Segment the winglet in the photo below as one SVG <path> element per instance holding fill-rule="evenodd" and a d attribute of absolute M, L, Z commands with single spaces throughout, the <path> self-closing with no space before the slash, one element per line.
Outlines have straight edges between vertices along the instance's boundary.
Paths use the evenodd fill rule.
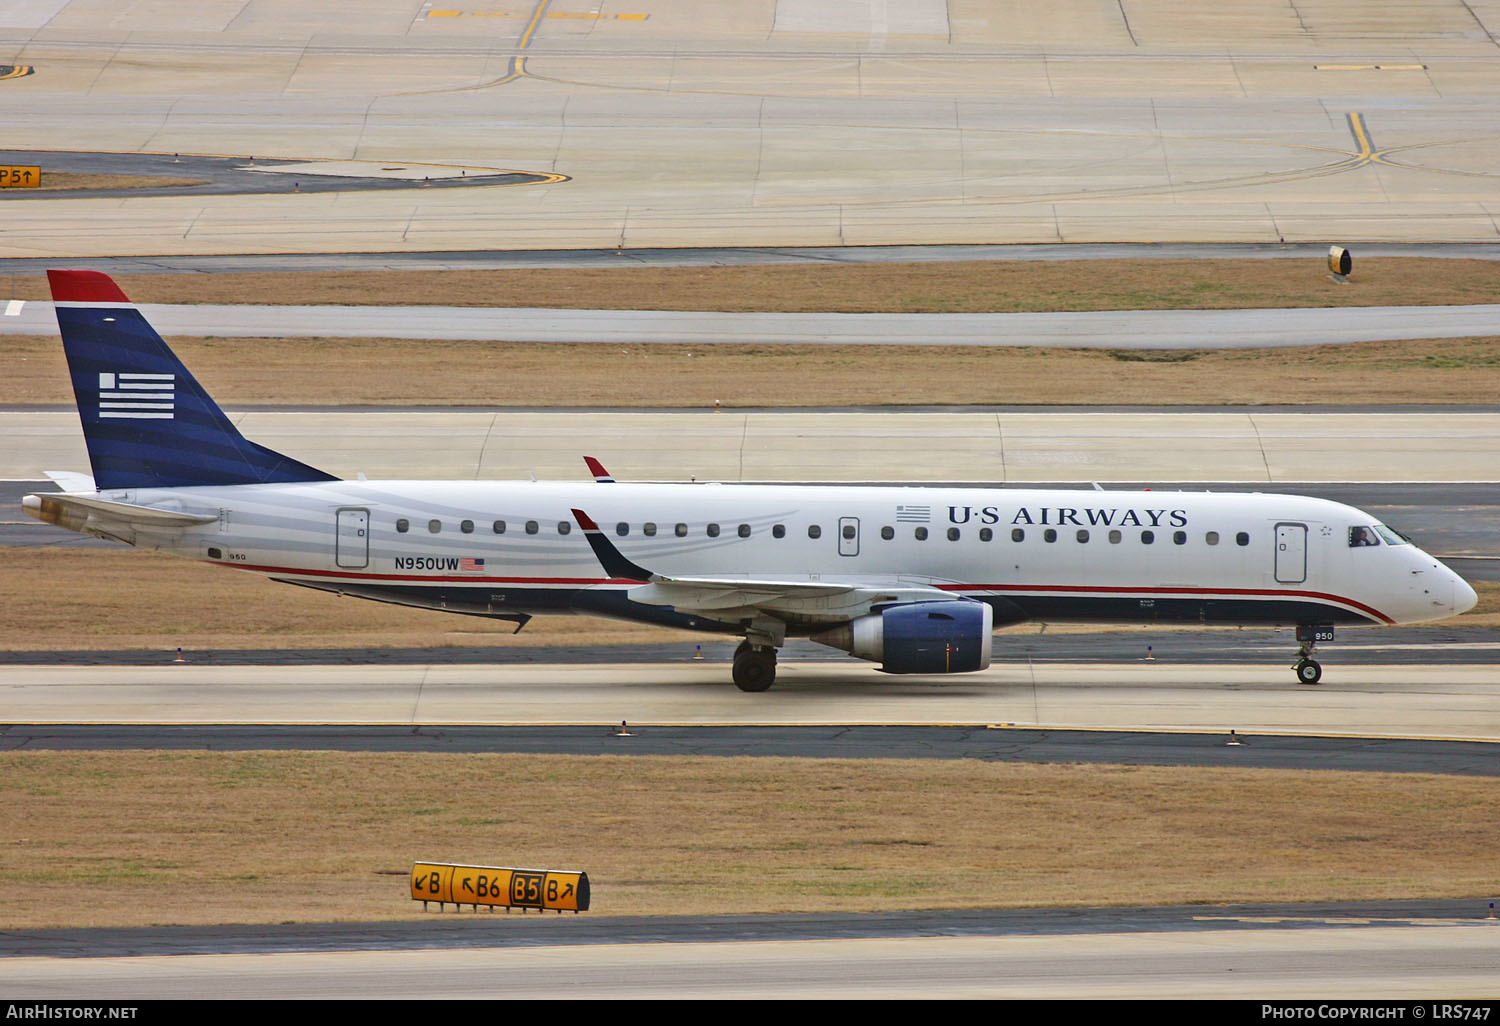
<path fill-rule="evenodd" d="M 624 557 L 593 520 L 582 510 L 572 509 L 573 514 L 605 572 L 611 579 L 625 579 L 645 582 L 653 579 L 657 576 Z"/>
<path fill-rule="evenodd" d="M 129 300 L 109 276 L 97 271 L 48 270 L 47 274 L 54 301 L 64 303 L 97 303 L 130 304 Z"/>
<path fill-rule="evenodd" d="M 598 483 L 614 483 L 615 480 L 598 460 L 591 456 L 584 456 L 583 458 L 590 472 Z"/>

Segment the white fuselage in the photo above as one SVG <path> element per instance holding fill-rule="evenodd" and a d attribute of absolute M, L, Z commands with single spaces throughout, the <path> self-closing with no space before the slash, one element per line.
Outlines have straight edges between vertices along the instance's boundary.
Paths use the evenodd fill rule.
<path fill-rule="evenodd" d="M 832 486 L 409 481 L 316 483 L 101 491 L 100 498 L 218 516 L 199 526 L 137 530 L 134 543 L 310 586 L 384 600 L 481 615 L 578 611 L 732 633 L 738 619 L 686 614 L 628 597 L 643 581 L 608 576 L 570 511 L 583 509 L 625 559 L 666 577 L 824 582 L 932 590 L 994 604 L 996 625 L 1019 620 L 1251 624 L 1395 624 L 1441 619 L 1474 605 L 1473 589 L 1440 562 L 1387 531 L 1354 546 L 1350 529 L 1375 526 L 1375 518 L 1347 505 L 1314 498 L 1265 494 Z M 869 611 L 830 601 L 805 603 L 784 618 L 790 633 L 810 633 Z"/>

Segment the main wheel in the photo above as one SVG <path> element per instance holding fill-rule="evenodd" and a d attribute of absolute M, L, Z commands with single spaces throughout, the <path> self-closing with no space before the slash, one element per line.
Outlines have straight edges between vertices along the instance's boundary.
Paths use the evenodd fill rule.
<path fill-rule="evenodd" d="M 1319 663 L 1310 659 L 1303 659 L 1296 665 L 1295 670 L 1300 683 L 1311 685 L 1318 684 L 1321 678 L 1322 669 Z"/>
<path fill-rule="evenodd" d="M 770 688 L 775 680 L 776 659 L 775 650 L 762 650 L 750 649 L 736 656 L 733 666 L 733 681 L 739 689 L 746 692 L 762 692 Z"/>

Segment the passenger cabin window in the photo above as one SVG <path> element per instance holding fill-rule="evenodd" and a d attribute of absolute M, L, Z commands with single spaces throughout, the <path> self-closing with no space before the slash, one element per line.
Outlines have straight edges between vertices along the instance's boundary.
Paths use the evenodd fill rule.
<path fill-rule="evenodd" d="M 986 527 L 985 528 L 981 528 L 978 535 L 981 542 L 990 542 L 993 538 L 993 529 Z"/>
<path fill-rule="evenodd" d="M 396 531 L 399 533 L 407 533 L 410 527 L 409 520 L 402 518 L 396 520 Z"/>
<path fill-rule="evenodd" d="M 649 537 L 654 537 L 657 533 L 657 525 L 653 522 L 647 522 L 642 525 L 642 530 L 643 534 Z"/>
<path fill-rule="evenodd" d="M 1055 543 L 1057 537 L 1057 533 L 1055 529 L 1048 528 L 1043 534 L 1044 541 L 1048 543 Z"/>
<path fill-rule="evenodd" d="M 1142 544 L 1149 545 L 1154 543 L 1154 532 L 1147 530 L 1143 530 L 1141 533 L 1141 540 Z"/>
<path fill-rule="evenodd" d="M 429 520 L 428 527 L 429 532 L 435 534 L 440 532 L 442 528 L 441 520 L 437 519 Z"/>
<path fill-rule="evenodd" d="M 1187 533 L 1184 531 L 1175 531 L 1172 537 L 1173 543 L 1177 545 L 1184 545 L 1187 540 Z"/>
<path fill-rule="evenodd" d="M 894 528 L 890 526 L 882 526 L 880 533 L 881 538 L 888 541 L 894 539 Z"/>
<path fill-rule="evenodd" d="M 1380 539 L 1373 527 L 1359 526 L 1353 526 L 1348 529 L 1348 544 L 1350 548 L 1376 546 L 1380 545 Z"/>
<path fill-rule="evenodd" d="M 914 532 L 915 539 L 919 541 L 925 541 L 928 536 L 928 528 L 924 527 L 917 527 Z"/>
<path fill-rule="evenodd" d="M 1024 541 L 1025 533 L 1022 528 L 1013 528 L 1011 535 L 1012 541 L 1018 543 Z"/>
<path fill-rule="evenodd" d="M 751 534 L 751 527 L 747 524 L 739 524 L 737 531 L 738 536 L 742 538 L 748 538 Z"/>
<path fill-rule="evenodd" d="M 494 520 L 492 527 L 493 534 L 504 534 L 506 530 L 506 522 L 503 520 Z"/>
<path fill-rule="evenodd" d="M 810 525 L 807 532 L 810 539 L 817 539 L 821 537 L 821 527 L 817 525 Z"/>
<path fill-rule="evenodd" d="M 570 533 L 572 525 L 569 521 L 558 521 L 557 528 L 559 535 L 566 535 Z"/>
<path fill-rule="evenodd" d="M 469 534 L 473 533 L 475 526 L 473 520 L 462 520 L 460 527 L 462 533 Z"/>
<path fill-rule="evenodd" d="M 1240 532 L 1236 534 L 1236 545 L 1243 547 L 1248 546 L 1251 538 L 1247 532 Z"/>
<path fill-rule="evenodd" d="M 1087 543 L 1090 539 L 1090 534 L 1088 530 L 1084 529 L 1081 529 L 1076 532 L 1076 539 L 1078 543 Z"/>
<path fill-rule="evenodd" d="M 674 528 L 674 534 L 678 537 L 685 537 L 688 532 L 688 526 L 684 523 L 677 523 Z"/>
<path fill-rule="evenodd" d="M 720 525 L 716 523 L 709 523 L 706 528 L 707 537 L 718 537 L 720 533 Z"/>
<path fill-rule="evenodd" d="M 1116 529 L 1117 530 L 1111 530 L 1108 534 L 1108 540 L 1110 544 L 1119 544 L 1122 540 L 1122 532 Z"/>
<path fill-rule="evenodd" d="M 525 532 L 529 535 L 534 535 L 538 533 L 539 529 L 538 521 L 530 520 L 525 523 Z"/>
<path fill-rule="evenodd" d="M 1216 546 L 1219 541 L 1219 537 L 1218 532 L 1210 531 L 1205 534 L 1205 542 L 1210 546 Z"/>
<path fill-rule="evenodd" d="M 961 535 L 960 530 L 956 527 L 949 527 L 946 533 L 949 541 L 958 541 Z"/>
<path fill-rule="evenodd" d="M 772 533 L 773 537 L 779 539 L 784 538 L 786 532 L 784 524 L 775 524 L 772 529 Z"/>
<path fill-rule="evenodd" d="M 625 522 L 620 522 L 616 524 L 616 531 L 617 535 L 623 537 L 629 535 L 629 525 Z"/>

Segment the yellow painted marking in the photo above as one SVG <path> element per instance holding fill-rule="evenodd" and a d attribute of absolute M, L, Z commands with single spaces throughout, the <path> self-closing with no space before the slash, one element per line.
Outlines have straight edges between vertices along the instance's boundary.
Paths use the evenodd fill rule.
<path fill-rule="evenodd" d="M 1427 66 L 1423 64 L 1393 65 L 1379 65 L 1375 64 L 1365 65 L 1352 65 L 1314 65 L 1315 70 L 1326 71 L 1375 70 L 1426 70 Z"/>
<path fill-rule="evenodd" d="M 17 78 L 24 77 L 33 73 L 34 67 L 27 65 L 16 65 L 11 67 L 2 74 L 0 74 L 0 81 Z"/>
<path fill-rule="evenodd" d="M 41 185 L 41 166 L 6 166 L 0 165 L 0 188 L 35 188 Z"/>
<path fill-rule="evenodd" d="M 1372 159 L 1375 155 L 1371 141 L 1363 122 L 1362 114 L 1352 113 L 1347 116 L 1351 129 L 1360 147 L 1358 157 L 1365 161 Z"/>
<path fill-rule="evenodd" d="M 577 11 L 550 11 L 545 13 L 544 18 L 562 20 L 589 20 L 644 21 L 649 19 L 649 14 L 637 13 L 603 14 L 595 12 Z M 526 17 L 526 12 L 503 10 L 473 11 L 460 10 L 432 10 L 427 13 L 427 18 L 499 18 Z"/>

